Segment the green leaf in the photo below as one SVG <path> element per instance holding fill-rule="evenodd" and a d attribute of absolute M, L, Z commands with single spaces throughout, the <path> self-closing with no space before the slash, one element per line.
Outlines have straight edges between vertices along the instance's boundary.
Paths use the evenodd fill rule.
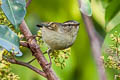
<path fill-rule="evenodd" d="M 109 76 L 110 79 L 113 80 L 113 77 L 114 79 L 115 75 L 119 75 L 120 68 L 119 67 L 120 52 L 120 24 L 116 26 L 115 25 L 115 29 L 114 27 L 110 32 L 109 31 L 105 38 L 102 48 L 102 53 L 104 57 L 103 60 L 104 58 L 104 62 L 106 69 L 106 71 Z"/>
<path fill-rule="evenodd" d="M 113 28 L 110 32 L 108 32 L 104 40 L 104 42 L 102 48 L 103 53 L 109 53 L 105 50 L 111 47 L 109 46 L 114 44 L 114 43 L 112 39 L 112 35 L 114 34 L 119 37 L 120 33 L 120 24 L 119 24 Z"/>
<path fill-rule="evenodd" d="M 111 1 L 114 1 L 112 0 L 101 0 L 103 7 L 106 8 L 109 4 Z"/>
<path fill-rule="evenodd" d="M 7 50 L 10 51 L 11 51 L 13 48 L 15 53 L 20 53 L 15 56 L 22 56 L 22 53 L 19 49 L 19 42 L 20 42 L 19 38 L 16 33 L 15 33 L 10 29 L 6 26 L 4 25 L 0 25 L 0 46 L 1 46 Z"/>
<path fill-rule="evenodd" d="M 26 4 L 25 0 L 2 0 L 2 4 L 1 7 L 5 14 L 9 20 L 15 27 L 16 29 L 20 26 L 18 25 L 21 24 L 22 20 L 23 20 L 26 13 Z"/>
<path fill-rule="evenodd" d="M 80 7 L 80 11 L 84 14 L 88 16 L 92 16 L 92 12 L 91 5 L 89 0 L 80 0 L 81 5 L 80 3 L 81 6 Z"/>
<path fill-rule="evenodd" d="M 119 10 L 120 5 L 120 1 L 118 0 L 113 0 L 107 7 L 105 13 L 105 23 L 106 27 L 107 25 L 116 15 L 118 13 L 120 9 Z"/>
<path fill-rule="evenodd" d="M 115 40 L 118 39 L 118 37 L 120 37 L 120 24 L 119 24 L 113 28 L 111 31 L 107 33 L 106 37 L 105 38 L 103 45 L 102 45 L 102 52 L 105 57 L 105 60 L 106 60 L 106 57 L 110 56 L 111 52 L 114 52 L 109 50 L 113 50 L 111 49 L 111 46 L 116 47 L 116 44 L 117 44 Z M 117 47 L 120 48 L 120 46 L 119 45 Z M 118 40 L 120 42 L 120 40 Z M 120 44 L 118 43 L 118 44 Z"/>

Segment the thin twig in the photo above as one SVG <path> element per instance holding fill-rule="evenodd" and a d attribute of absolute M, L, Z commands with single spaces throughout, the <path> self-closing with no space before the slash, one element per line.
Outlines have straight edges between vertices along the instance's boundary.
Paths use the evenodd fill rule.
<path fill-rule="evenodd" d="M 6 59 L 11 63 L 21 65 L 29 68 L 30 69 L 43 76 L 46 77 L 46 74 L 42 71 L 31 65 L 27 63 L 15 60 L 16 59 Z"/>
<path fill-rule="evenodd" d="M 92 22 L 91 17 L 87 16 L 82 13 L 81 12 L 82 16 L 82 17 L 84 21 L 86 29 L 87 30 L 90 41 L 93 54 L 94 58 L 96 62 L 99 75 L 99 80 L 106 80 L 106 76 L 104 67 L 102 59 L 100 58 L 101 56 L 101 50 L 100 41 L 97 35 L 96 34 L 96 30 L 95 32 L 94 26 Z M 77 0 L 79 1 L 79 8 L 81 3 L 80 2 L 80 0 Z"/>
<path fill-rule="evenodd" d="M 35 60 L 37 58 L 33 58 L 33 59 L 27 62 L 29 64 Z"/>

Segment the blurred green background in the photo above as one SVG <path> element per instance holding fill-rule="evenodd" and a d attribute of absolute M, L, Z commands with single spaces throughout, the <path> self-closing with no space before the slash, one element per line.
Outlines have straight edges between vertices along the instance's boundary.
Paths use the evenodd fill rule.
<path fill-rule="evenodd" d="M 69 20 L 75 20 L 79 22 L 80 22 L 80 27 L 78 35 L 74 45 L 71 48 L 71 54 L 69 58 L 66 62 L 66 66 L 63 70 L 59 67 L 56 67 L 53 61 L 52 67 L 58 76 L 61 80 L 98 80 L 98 75 L 95 62 L 93 57 L 92 54 L 90 45 L 87 33 L 82 19 L 81 16 L 78 5 L 78 1 L 76 0 L 33 0 L 27 9 L 27 14 L 25 18 L 26 22 L 33 34 L 36 34 L 36 32 L 38 29 L 37 27 L 36 29 L 36 24 L 38 24 L 41 22 L 53 21 L 54 22 L 63 22 Z M 96 0 L 91 0 L 92 3 L 91 3 L 93 11 L 93 20 L 97 30 L 99 31 L 103 38 L 105 36 L 104 31 L 102 26 L 104 26 L 104 11 L 101 6 L 99 2 L 96 2 Z M 13 64 L 10 66 L 12 67 L 12 71 L 20 76 L 20 80 L 47 80 L 33 71 L 25 67 Z M 31 52 L 27 49 L 25 48 L 21 50 L 24 52 L 25 52 L 23 56 L 19 58 L 17 59 L 19 59 L 26 62 L 33 58 Z M 32 63 L 32 64 L 39 68 L 40 68 L 38 63 L 36 61 Z"/>

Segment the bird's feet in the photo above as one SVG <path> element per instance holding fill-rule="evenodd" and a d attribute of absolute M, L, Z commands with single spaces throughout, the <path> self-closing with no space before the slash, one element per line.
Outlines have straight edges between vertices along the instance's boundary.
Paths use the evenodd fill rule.
<path fill-rule="evenodd" d="M 49 57 L 50 63 L 47 64 L 47 65 L 50 69 L 52 65 L 52 61 L 50 55 L 50 54 L 52 51 L 53 50 L 49 49 L 47 51 Z"/>
<path fill-rule="evenodd" d="M 49 63 L 45 65 L 49 68 L 51 68 L 52 64 L 52 62 Z"/>

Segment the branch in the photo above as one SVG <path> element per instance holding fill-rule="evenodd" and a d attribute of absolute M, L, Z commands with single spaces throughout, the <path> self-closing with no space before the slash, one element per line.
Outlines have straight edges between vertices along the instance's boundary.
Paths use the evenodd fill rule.
<path fill-rule="evenodd" d="M 14 59 L 6 59 L 11 63 L 21 65 L 29 68 L 30 69 L 43 76 L 46 77 L 46 74 L 40 70 L 29 64 L 24 62 L 18 61 Z"/>
<path fill-rule="evenodd" d="M 27 42 L 20 41 L 20 45 L 24 47 L 29 47 Z"/>
<path fill-rule="evenodd" d="M 25 21 L 23 20 L 20 26 L 20 30 L 23 34 L 28 42 L 29 47 L 32 52 L 33 56 L 35 56 L 38 62 L 42 68 L 46 75 L 48 80 L 59 80 L 59 79 L 51 68 L 49 68 L 47 64 L 48 64 L 48 63 L 40 49 L 39 45 L 37 45 L 37 43 L 35 39 L 33 38 L 29 38 L 32 36 L 33 36 L 28 27 Z"/>
<path fill-rule="evenodd" d="M 83 14 L 82 15 L 83 19 L 86 26 L 86 30 L 87 30 L 91 45 L 94 58 L 96 62 L 99 74 L 100 80 L 106 80 L 106 76 L 104 67 L 102 59 L 100 58 L 101 56 L 101 48 L 99 39 L 96 34 L 93 23 L 92 22 L 91 18 Z"/>
<path fill-rule="evenodd" d="M 86 29 L 87 30 L 91 45 L 94 58 L 96 62 L 99 75 L 100 80 L 106 80 L 106 76 L 104 67 L 102 59 L 100 58 L 101 56 L 101 50 L 100 41 L 97 35 L 96 34 L 93 23 L 92 22 L 91 17 L 87 16 L 82 13 L 81 12 L 82 16 L 82 17 L 84 21 Z M 78 0 L 79 2 L 79 7 L 81 3 L 80 4 L 80 0 Z"/>
<path fill-rule="evenodd" d="M 20 42 L 20 44 L 24 46 L 28 46 L 32 53 L 32 56 L 33 54 L 36 58 L 38 62 L 42 68 L 44 72 L 46 75 L 45 77 L 49 80 L 59 80 L 59 79 L 51 68 L 48 67 L 48 63 L 40 49 L 39 45 L 37 45 L 37 43 L 35 39 L 33 38 L 29 38 L 32 36 L 33 36 L 28 27 L 24 20 L 23 20 L 20 26 L 20 31 L 22 32 L 26 39 L 28 44 L 27 44 Z M 26 3 L 26 8 L 27 8 L 29 4 L 30 4 L 32 0 L 28 0 L 27 5 Z M 28 67 L 28 65 L 21 63 L 19 63 L 17 60 L 17 64 L 18 63 L 25 66 Z M 43 76 L 45 75 L 39 74 Z M 30 66 L 29 68 L 31 68 Z"/>

